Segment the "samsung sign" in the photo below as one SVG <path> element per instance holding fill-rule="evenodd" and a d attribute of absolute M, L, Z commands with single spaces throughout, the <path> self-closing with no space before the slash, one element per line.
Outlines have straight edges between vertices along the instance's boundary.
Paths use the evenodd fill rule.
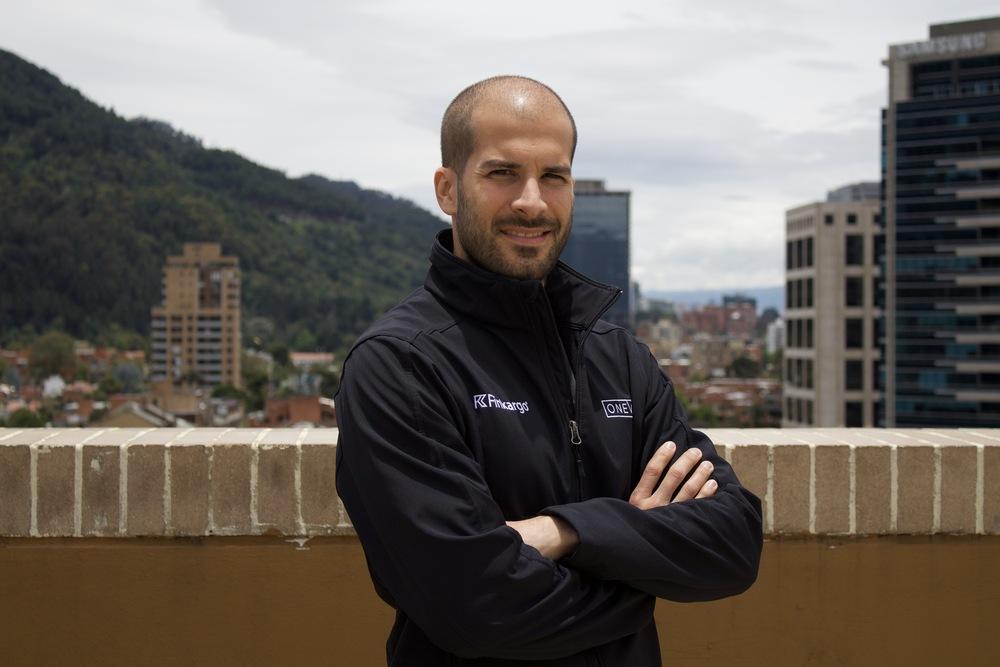
<path fill-rule="evenodd" d="M 986 48 L 987 42 L 986 32 L 940 37 L 924 41 L 892 46 L 892 55 L 897 58 L 907 58 L 938 55 L 945 56 L 952 55 L 962 52 L 982 50 Z"/>

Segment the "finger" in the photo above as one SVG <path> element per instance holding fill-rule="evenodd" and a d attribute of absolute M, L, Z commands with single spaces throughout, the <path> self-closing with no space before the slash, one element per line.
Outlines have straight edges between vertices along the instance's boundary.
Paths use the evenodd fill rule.
<path fill-rule="evenodd" d="M 681 455 L 668 470 L 655 494 L 657 504 L 665 504 L 669 503 L 675 492 L 684 480 L 702 457 L 702 452 L 697 448 L 691 448 Z"/>
<path fill-rule="evenodd" d="M 673 455 L 676 447 L 673 442 L 666 442 L 657 449 L 646 466 L 639 481 L 631 495 L 630 500 L 632 504 L 643 501 L 652 495 L 656 486 Z"/>
<path fill-rule="evenodd" d="M 718 484 L 715 480 L 709 479 L 702 487 L 695 499 L 705 498 L 713 496 L 718 489 Z"/>
<path fill-rule="evenodd" d="M 673 499 L 674 503 L 694 498 L 702 487 L 707 481 L 713 470 L 712 462 L 704 461 L 696 467 L 690 477 Z"/>

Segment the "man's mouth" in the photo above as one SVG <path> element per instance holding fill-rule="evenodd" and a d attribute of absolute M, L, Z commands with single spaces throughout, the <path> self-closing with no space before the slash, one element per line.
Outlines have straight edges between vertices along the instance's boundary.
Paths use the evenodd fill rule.
<path fill-rule="evenodd" d="M 509 229 L 507 230 L 503 230 L 503 233 L 518 238 L 528 239 L 539 238 L 548 233 L 548 230 L 539 229 L 535 230 L 521 230 Z"/>
<path fill-rule="evenodd" d="M 511 229 L 503 229 L 499 231 L 508 241 L 516 246 L 525 247 L 539 247 L 547 243 L 551 230 L 539 228 L 515 228 Z"/>

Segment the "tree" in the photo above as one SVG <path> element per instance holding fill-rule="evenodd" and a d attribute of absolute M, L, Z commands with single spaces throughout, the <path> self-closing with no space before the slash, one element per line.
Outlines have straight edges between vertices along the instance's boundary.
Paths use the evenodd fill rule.
<path fill-rule="evenodd" d="M 143 380 L 143 375 L 141 369 L 133 363 L 129 362 L 124 362 L 115 365 L 112 371 L 112 376 L 121 386 L 121 391 L 128 393 L 137 393 L 142 390 Z"/>
<path fill-rule="evenodd" d="M 727 368 L 727 376 L 746 379 L 759 377 L 760 371 L 760 366 L 758 362 L 745 355 L 735 358 Z"/>
<path fill-rule="evenodd" d="M 11 428 L 38 428 L 45 427 L 46 421 L 44 417 L 26 408 L 20 408 L 10 415 L 7 421 L 7 426 Z"/>
<path fill-rule="evenodd" d="M 73 338 L 61 331 L 55 330 L 49 330 L 34 341 L 29 352 L 29 362 L 32 376 L 37 379 L 57 374 L 70 379 L 75 376 L 76 364 L 75 347 Z"/>
<path fill-rule="evenodd" d="M 322 396 L 331 397 L 335 395 L 339 388 L 340 377 L 336 370 L 332 368 L 328 368 L 319 370 L 320 382 L 320 393 Z"/>

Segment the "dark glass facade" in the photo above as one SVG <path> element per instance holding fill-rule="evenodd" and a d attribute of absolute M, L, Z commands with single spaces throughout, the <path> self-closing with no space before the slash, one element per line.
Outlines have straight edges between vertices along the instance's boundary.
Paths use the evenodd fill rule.
<path fill-rule="evenodd" d="M 885 382 L 885 372 L 893 370 L 892 362 L 878 370 L 882 381 L 894 396 L 894 426 L 1000 426 L 1000 54 L 981 54 L 909 63 L 909 92 L 883 115 L 883 174 L 893 216 L 890 258 L 894 251 L 894 280 L 887 280 L 883 288 L 893 290 L 894 333 L 882 325 L 877 328 L 883 359 L 894 359 L 894 387 Z M 894 346 L 894 354 L 886 354 L 886 346 Z"/>
<path fill-rule="evenodd" d="M 630 193 L 626 191 L 606 191 L 601 181 L 578 181 L 575 196 L 572 231 L 568 242 L 561 256 L 562 261 L 589 277 L 600 282 L 619 287 L 623 292 L 619 299 L 603 317 L 608 321 L 630 328 L 632 324 L 632 291 L 630 287 Z"/>

